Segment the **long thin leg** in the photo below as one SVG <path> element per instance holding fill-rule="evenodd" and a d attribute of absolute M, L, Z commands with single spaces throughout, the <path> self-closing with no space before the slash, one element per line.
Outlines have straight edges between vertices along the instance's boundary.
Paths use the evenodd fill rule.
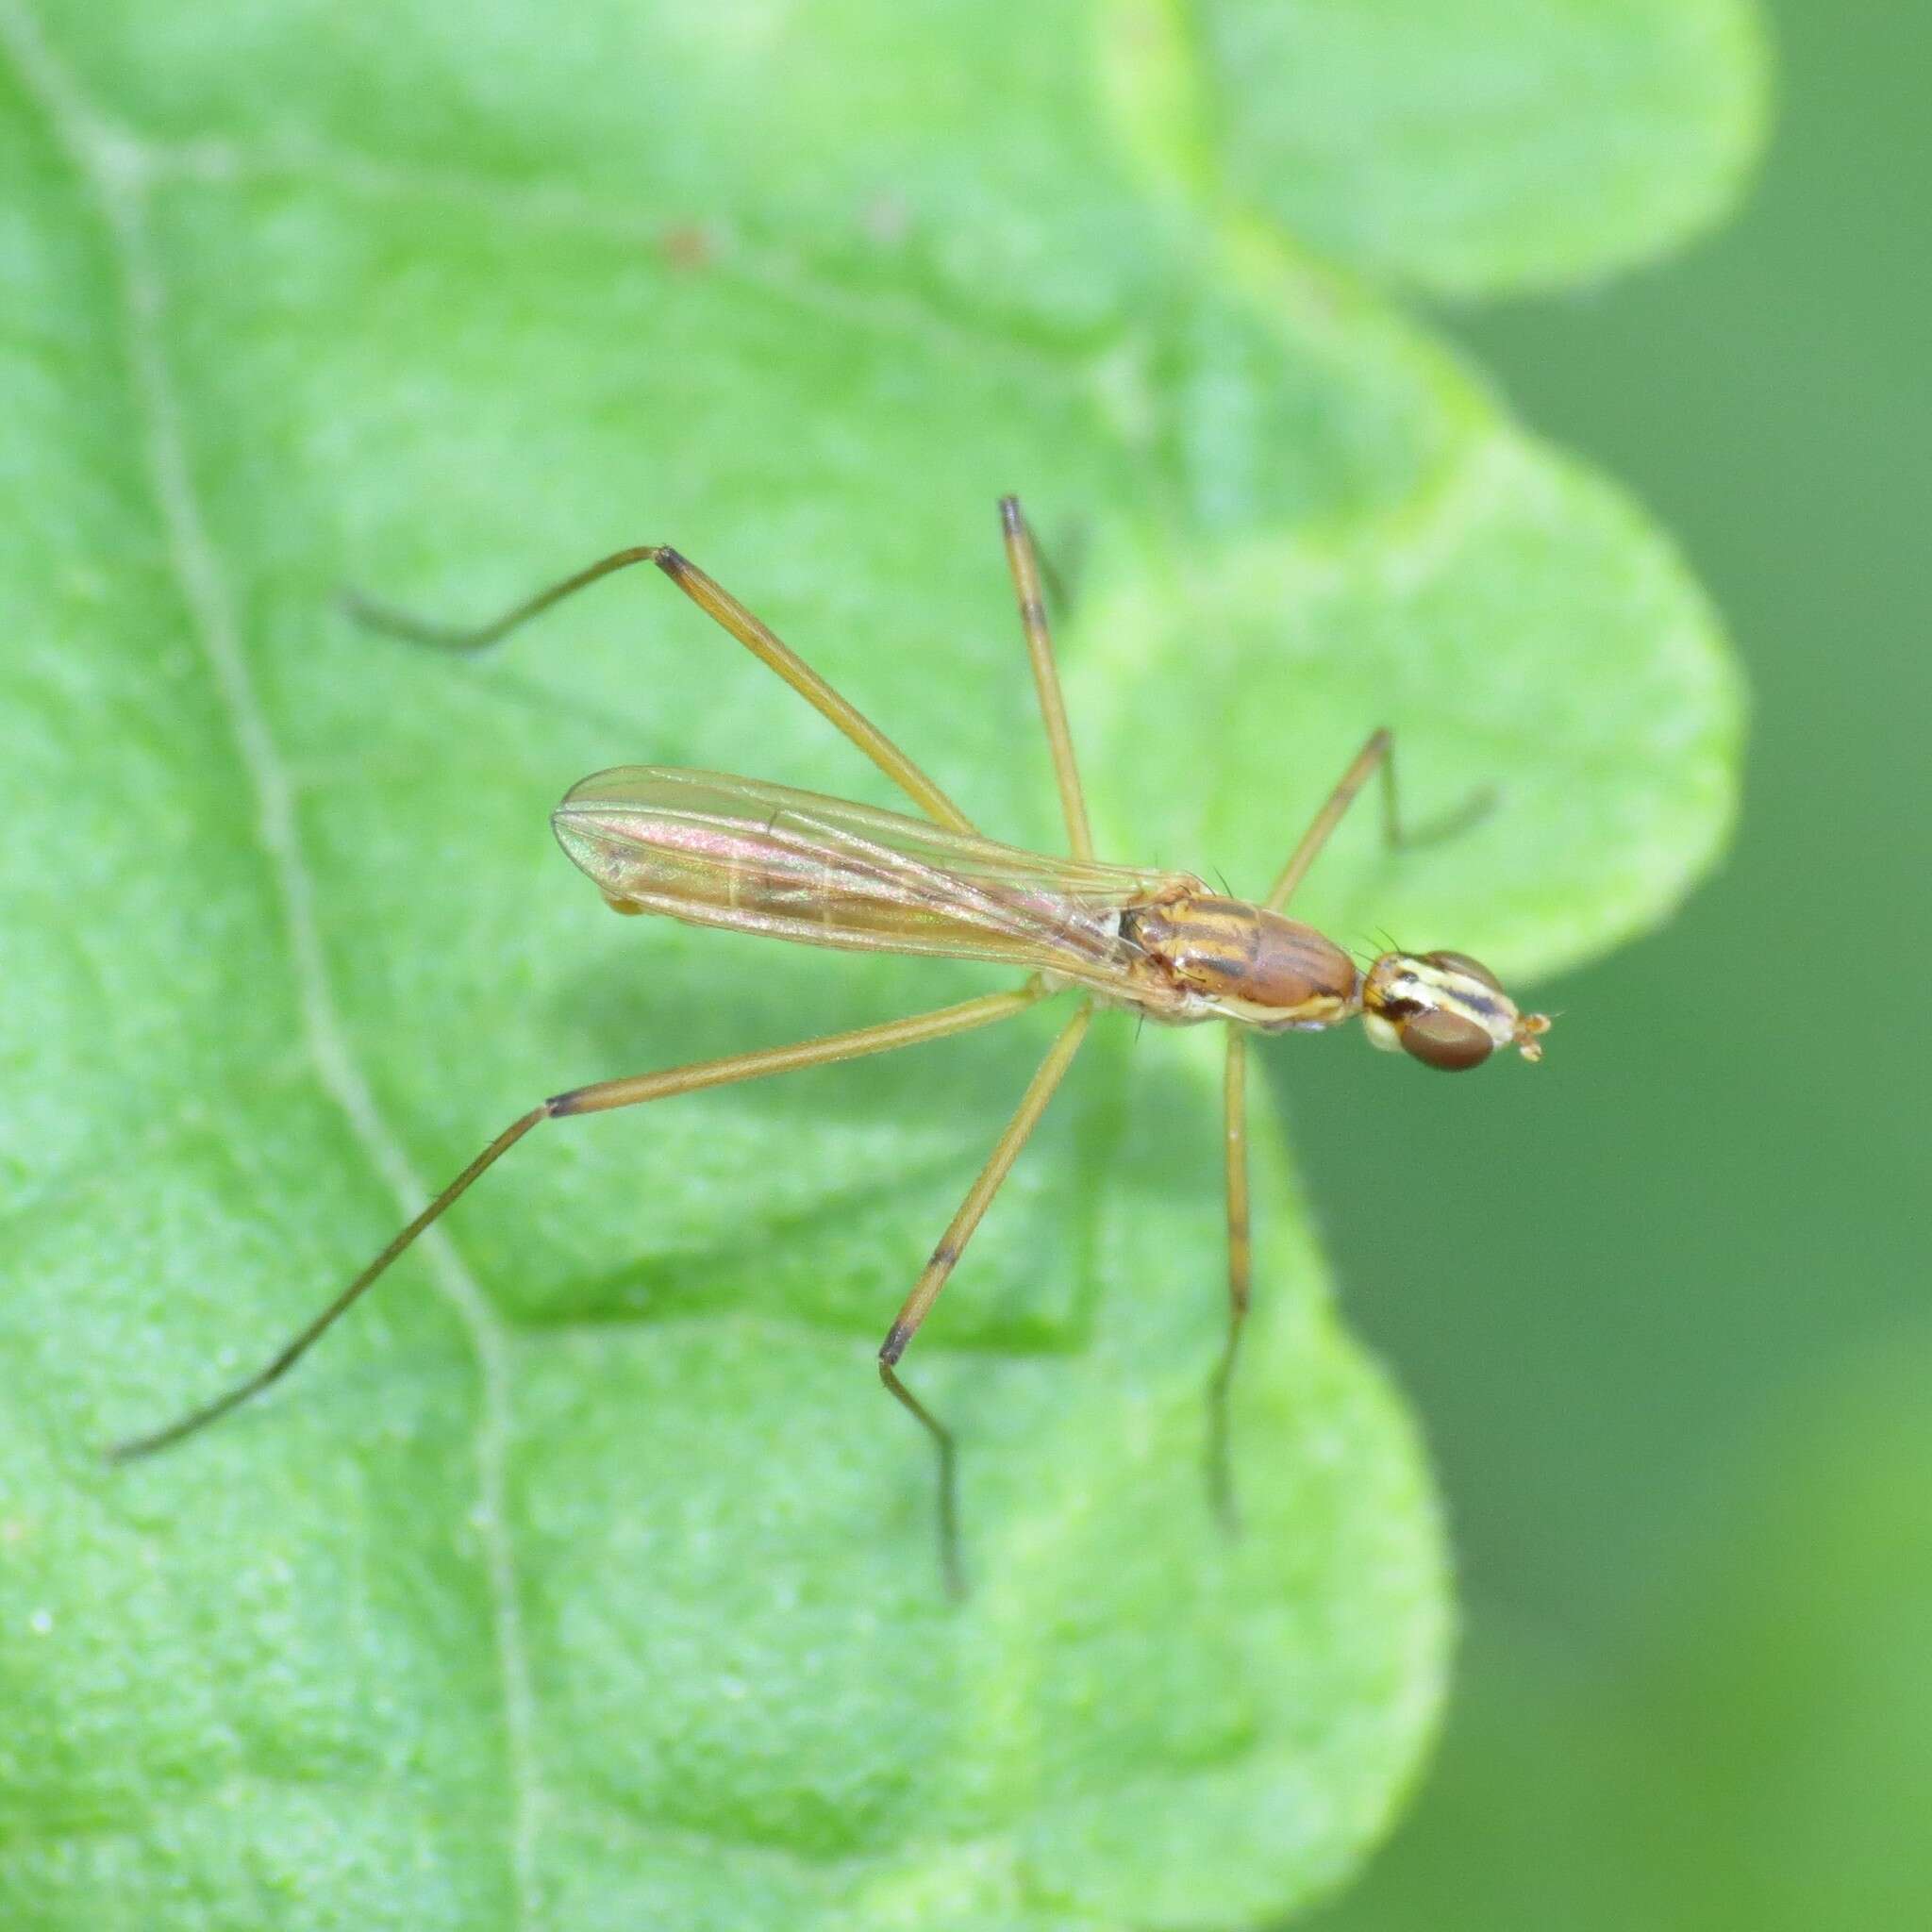
<path fill-rule="evenodd" d="M 159 1451 L 212 1423 L 278 1380 L 486 1171 L 537 1125 L 549 1119 L 596 1112 L 924 1043 L 1005 1020 L 1049 995 L 1044 986 L 1032 982 L 1013 991 L 992 994 L 913 1017 L 812 1040 L 577 1088 L 545 1100 L 507 1127 L 381 1250 L 368 1265 L 258 1372 L 163 1428 L 116 1444 L 108 1451 L 110 1460 L 125 1461 Z"/>
<path fill-rule="evenodd" d="M 670 545 L 640 545 L 614 552 L 522 603 L 493 622 L 473 629 L 431 624 L 350 591 L 342 599 L 350 614 L 370 627 L 413 641 L 461 652 L 482 650 L 599 579 L 638 563 L 655 563 L 681 591 L 832 723 L 932 819 L 958 831 L 975 832 L 973 823 L 914 761 L 819 675 L 743 605 Z"/>
<path fill-rule="evenodd" d="M 879 1348 L 878 1362 L 882 1383 L 932 1437 L 938 1460 L 938 1509 L 942 1569 L 949 1591 L 957 1596 L 963 1587 L 958 1543 L 955 1442 L 952 1434 L 901 1381 L 895 1368 L 947 1281 L 963 1250 L 1050 1101 L 1081 1043 L 1091 1017 L 1091 1001 L 1083 1001 L 1035 1073 L 1014 1114 L 926 1264 Z"/>
<path fill-rule="evenodd" d="M 1041 575 L 1037 547 L 1016 497 L 1007 496 L 1000 503 L 1003 537 L 1024 631 L 1066 825 L 1071 855 L 1077 859 L 1092 859 L 1094 853 L 1084 798 L 1054 657 L 1050 628 L 1041 590 Z"/>
<path fill-rule="evenodd" d="M 1245 1100 L 1246 1040 L 1241 1030 L 1228 1027 L 1224 1088 L 1224 1134 L 1228 1233 L 1229 1324 L 1224 1349 L 1208 1388 L 1208 1486 L 1215 1511 L 1230 1533 L 1239 1528 L 1239 1515 L 1233 1483 L 1229 1441 L 1228 1396 L 1251 1296 L 1252 1260 Z"/>
<path fill-rule="evenodd" d="M 1444 817 L 1416 830 L 1406 827 L 1400 815 L 1391 733 L 1385 727 L 1373 733 L 1352 761 L 1292 852 L 1262 905 L 1271 911 L 1282 911 L 1343 816 L 1378 765 L 1381 771 L 1385 841 L 1392 849 L 1404 849 L 1434 842 L 1466 829 L 1493 808 L 1495 793 L 1484 786 Z"/>
<path fill-rule="evenodd" d="M 1378 764 L 1384 770 L 1385 829 L 1391 842 L 1398 842 L 1391 732 L 1384 727 L 1373 733 L 1352 761 L 1293 850 L 1262 905 L 1274 913 L 1284 909 L 1316 858 Z"/>

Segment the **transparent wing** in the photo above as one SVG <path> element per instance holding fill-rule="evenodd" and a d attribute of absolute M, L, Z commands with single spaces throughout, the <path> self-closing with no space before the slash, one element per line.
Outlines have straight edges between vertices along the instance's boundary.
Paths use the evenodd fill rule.
<path fill-rule="evenodd" d="M 575 785 L 552 816 L 563 849 L 618 908 L 835 947 L 981 958 L 1060 974 L 1104 990 L 1118 984 L 1136 951 L 1119 933 L 1119 910 L 1191 880 L 1177 874 L 1051 858 L 956 832 L 927 822 L 777 785 L 710 773 L 645 765 L 607 771 Z"/>

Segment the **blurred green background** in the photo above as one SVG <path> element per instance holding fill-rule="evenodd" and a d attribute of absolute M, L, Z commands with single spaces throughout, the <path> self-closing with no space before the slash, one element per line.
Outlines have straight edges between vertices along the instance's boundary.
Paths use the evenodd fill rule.
<path fill-rule="evenodd" d="M 1772 8 L 1781 71 L 1773 147 L 1746 208 L 1687 255 L 1589 296 L 1488 308 L 1455 325 L 1535 426 L 1624 478 L 1675 534 L 1725 613 L 1755 690 L 1745 815 L 1733 858 L 1662 935 L 1543 993 L 1564 1015 L 1545 1076 L 1562 1094 L 1525 1107 L 1514 1083 L 1420 1088 L 1404 1129 L 1427 1149 L 1428 1187 L 1396 1211 L 1360 1184 L 1391 1125 L 1350 1105 L 1349 1068 L 1308 1055 L 1284 1079 L 1355 1321 L 1396 1369 L 1425 1417 L 1457 1534 L 1467 1637 L 1446 1739 L 1418 1801 L 1360 1885 L 1315 1921 L 1327 1932 L 1418 1927 L 1901 1927 L 1932 1924 L 1925 1793 L 1932 1789 L 1932 1360 L 1922 1229 L 1925 1050 L 1912 968 L 1927 941 L 1928 458 L 1932 12 L 1916 5 L 1788 5 Z"/>

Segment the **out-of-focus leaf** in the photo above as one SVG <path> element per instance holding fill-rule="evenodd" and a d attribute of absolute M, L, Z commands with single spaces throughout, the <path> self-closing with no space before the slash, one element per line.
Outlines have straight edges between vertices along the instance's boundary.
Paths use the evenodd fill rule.
<path fill-rule="evenodd" d="M 1697 1563 L 1624 1632 L 1618 1670 L 1579 1669 L 1564 1635 L 1488 1620 L 1507 1634 L 1472 1651 L 1458 1678 L 1457 1711 L 1431 1798 L 1357 1893 L 1313 1923 L 1395 1932 L 1558 1923 L 1591 1932 L 1641 1924 L 1693 1930 L 1742 1919 L 1776 1932 L 1844 1932 L 1911 1921 L 1932 1880 L 1917 1823 L 1924 1741 L 1931 1716 L 1922 1636 L 1932 1614 L 1932 1569 L 1924 1530 L 1932 1443 L 1921 1396 L 1931 1361 L 1922 1335 L 1882 1359 L 1846 1360 L 1780 1412 L 1776 1430 L 1745 1446 L 1696 1512 L 1707 1530 Z M 1526 1761 L 1560 1768 L 1527 1797 L 1514 1771 Z M 1473 1832 L 1490 1839 L 1482 1857 L 1468 1853 Z"/>
<path fill-rule="evenodd" d="M 1704 227 L 1729 206 L 1763 139 L 1766 57 L 1759 19 L 1746 0 L 1203 0 L 1196 29 L 1216 115 L 1224 123 L 1225 180 L 1308 244 L 1371 271 L 1454 297 L 1560 286 L 1628 266 Z"/>

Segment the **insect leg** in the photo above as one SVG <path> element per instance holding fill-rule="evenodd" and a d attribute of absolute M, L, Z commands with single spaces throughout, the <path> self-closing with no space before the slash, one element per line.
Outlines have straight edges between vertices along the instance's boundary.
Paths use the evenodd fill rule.
<path fill-rule="evenodd" d="M 1385 825 L 1393 843 L 1398 838 L 1391 754 L 1393 737 L 1386 727 L 1373 733 L 1352 761 L 1295 847 L 1262 905 L 1267 910 L 1281 912 L 1332 833 L 1378 764 L 1384 769 Z"/>
<path fill-rule="evenodd" d="M 973 833 L 975 826 L 915 762 L 817 674 L 752 612 L 674 548 L 664 545 L 638 545 L 612 553 L 523 602 L 493 622 L 473 629 L 431 624 L 350 591 L 342 599 L 350 615 L 372 628 L 413 641 L 459 652 L 483 650 L 583 589 L 618 571 L 641 563 L 655 563 L 682 591 L 824 716 L 933 820 L 955 830 Z"/>
<path fill-rule="evenodd" d="M 1032 1077 L 1017 1109 L 926 1264 L 881 1345 L 877 1360 L 882 1383 L 931 1436 L 938 1460 L 938 1509 L 942 1570 L 949 1591 L 958 1596 L 963 1589 L 958 1544 L 955 1442 L 952 1434 L 901 1381 L 895 1368 L 949 1277 L 963 1250 L 1050 1101 L 1081 1043 L 1091 1016 L 1091 1001 L 1083 1001 Z"/>
<path fill-rule="evenodd" d="M 1385 841 L 1391 849 L 1401 850 L 1437 842 L 1470 828 L 1495 806 L 1494 789 L 1483 786 L 1443 817 L 1421 828 L 1405 828 L 1399 810 L 1391 732 L 1384 727 L 1370 735 L 1301 839 L 1262 904 L 1268 910 L 1282 911 L 1343 815 L 1378 766 L 1382 774 Z"/>
<path fill-rule="evenodd" d="M 1252 1261 L 1245 1101 L 1246 1037 L 1237 1027 L 1228 1027 L 1224 1088 L 1224 1135 L 1228 1231 L 1228 1326 L 1224 1350 L 1208 1385 L 1208 1475 L 1210 1499 L 1224 1527 L 1232 1532 L 1239 1528 L 1239 1514 L 1233 1483 L 1229 1440 L 1228 1398 L 1239 1348 L 1250 1303 Z"/>
<path fill-rule="evenodd" d="M 555 1095 L 529 1110 L 495 1138 L 308 1324 L 258 1372 L 159 1430 L 117 1443 L 107 1452 L 113 1461 L 126 1461 L 159 1451 L 209 1424 L 281 1378 L 402 1255 L 519 1141 L 546 1120 L 617 1108 L 708 1088 L 827 1064 L 937 1040 L 1005 1020 L 1047 997 L 1046 988 L 1031 981 L 1017 991 L 988 995 L 935 1011 L 874 1026 L 654 1073 L 600 1082 Z"/>
<path fill-rule="evenodd" d="M 1037 547 L 1016 497 L 1002 498 L 1000 508 L 1004 542 L 1014 584 L 1068 834 L 1070 854 L 1077 859 L 1091 859 L 1094 855 L 1084 797 L 1054 658 L 1050 628 L 1041 590 L 1041 572 Z"/>

